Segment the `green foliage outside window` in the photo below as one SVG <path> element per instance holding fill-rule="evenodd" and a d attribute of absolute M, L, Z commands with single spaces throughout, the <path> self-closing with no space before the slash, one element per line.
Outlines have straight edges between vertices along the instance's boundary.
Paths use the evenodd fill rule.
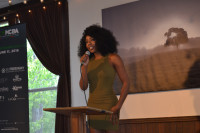
<path fill-rule="evenodd" d="M 1 22 L 0 25 L 0 27 L 8 26 L 8 22 Z"/>
<path fill-rule="evenodd" d="M 28 64 L 28 75 L 29 79 L 28 80 L 29 89 L 42 88 L 49 87 L 53 87 L 57 86 L 58 76 L 55 75 L 46 69 L 41 63 L 34 53 L 30 46 L 28 42 L 27 43 L 27 48 Z"/>
<path fill-rule="evenodd" d="M 43 108 L 52 108 L 56 107 L 56 100 L 57 92 L 54 88 L 54 90 L 42 91 L 33 92 L 29 92 L 29 113 L 30 129 L 30 133 L 54 133 L 55 127 L 55 114 L 48 112 L 43 111 Z M 51 87 L 55 87 L 57 86 L 58 76 L 55 75 L 50 72 L 41 64 L 39 60 L 35 55 L 30 46 L 28 42 L 27 48 L 28 64 L 28 72 L 29 90 L 41 88 Z"/>

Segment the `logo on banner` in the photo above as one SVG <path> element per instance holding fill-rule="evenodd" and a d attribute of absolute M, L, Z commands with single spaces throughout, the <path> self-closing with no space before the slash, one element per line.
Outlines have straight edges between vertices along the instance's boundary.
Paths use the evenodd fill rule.
<path fill-rule="evenodd" d="M 8 98 L 8 101 L 11 102 L 12 102 L 20 100 L 25 100 L 26 98 L 19 97 L 18 94 L 16 94 L 12 97 Z"/>
<path fill-rule="evenodd" d="M 14 97 L 8 98 L 8 101 L 16 101 L 18 97 L 17 93 L 16 95 L 15 93 Z"/>
<path fill-rule="evenodd" d="M 13 86 L 12 90 L 15 91 L 19 91 L 17 90 L 22 89 L 22 86 Z"/>
<path fill-rule="evenodd" d="M 7 132 L 12 131 L 12 132 L 17 131 L 17 133 L 19 129 L 14 127 L 6 127 L 0 130 Z M 15 123 L 16 123 L 16 122 L 15 121 Z"/>
<path fill-rule="evenodd" d="M 1 87 L 0 90 L 0 92 L 8 92 L 9 91 L 8 87 Z"/>
<path fill-rule="evenodd" d="M 19 82 L 23 79 L 19 77 L 20 76 L 16 74 L 14 78 L 13 77 L 13 82 Z"/>
<path fill-rule="evenodd" d="M 8 73 L 17 72 L 21 72 L 25 70 L 24 67 L 25 66 L 21 66 L 17 67 L 12 67 L 6 68 L 2 68 L 1 72 L 4 73 Z"/>
<path fill-rule="evenodd" d="M 9 29 L 2 31 L 0 31 L 0 39 L 6 37 L 14 37 L 19 35 L 19 31 L 18 28 L 13 28 L 15 29 Z"/>

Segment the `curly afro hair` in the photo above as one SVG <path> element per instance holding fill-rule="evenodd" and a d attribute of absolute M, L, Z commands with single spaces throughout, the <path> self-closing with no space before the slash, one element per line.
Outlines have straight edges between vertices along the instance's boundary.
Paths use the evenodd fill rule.
<path fill-rule="evenodd" d="M 80 44 L 78 50 L 78 56 L 80 57 L 84 55 L 87 50 L 86 45 L 86 41 L 85 43 L 86 37 L 87 36 L 91 36 L 96 42 L 96 44 L 95 44 L 98 51 L 99 52 L 104 56 L 108 55 L 110 53 L 117 53 L 117 47 L 118 43 L 112 33 L 108 30 L 104 28 L 99 26 L 100 25 L 92 25 L 88 27 L 84 30 L 82 37 L 80 41 Z M 91 54 L 90 56 L 90 58 L 95 55 Z"/>

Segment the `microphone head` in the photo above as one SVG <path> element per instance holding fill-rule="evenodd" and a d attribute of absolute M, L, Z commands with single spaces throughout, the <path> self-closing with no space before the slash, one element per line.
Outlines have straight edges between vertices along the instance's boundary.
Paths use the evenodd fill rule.
<path fill-rule="evenodd" d="M 87 51 L 84 53 L 89 56 L 91 54 L 89 53 L 91 52 Z"/>

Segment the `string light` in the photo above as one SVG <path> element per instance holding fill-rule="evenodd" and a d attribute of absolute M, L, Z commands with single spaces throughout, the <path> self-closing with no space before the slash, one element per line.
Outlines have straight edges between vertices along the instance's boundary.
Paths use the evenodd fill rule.
<path fill-rule="evenodd" d="M 43 9 L 46 10 L 46 6 L 43 6 Z"/>
<path fill-rule="evenodd" d="M 58 2 L 57 3 L 59 6 L 62 5 L 62 2 L 58 0 L 54 0 Z M 27 4 L 28 2 L 28 0 L 22 0 L 24 4 Z M 8 0 L 9 5 L 12 5 L 12 0 Z M 18 18 L 16 19 L 19 19 L 19 15 L 17 12 L 15 16 Z M 42 7 L 44 11 L 45 10 L 48 8 L 45 6 Z M 32 10 L 30 9 L 29 8 L 28 13 L 32 13 Z M 6 20 L 8 18 L 5 16 L 4 15 L 3 20 Z M 44 0 L 40 0 L 41 3 L 44 3 Z"/>
<path fill-rule="evenodd" d="M 27 0 L 24 0 L 23 3 L 26 4 L 27 4 Z"/>
<path fill-rule="evenodd" d="M 8 0 L 9 5 L 12 5 L 12 0 Z"/>
<path fill-rule="evenodd" d="M 61 5 L 62 4 L 59 0 L 58 3 L 58 5 Z"/>

